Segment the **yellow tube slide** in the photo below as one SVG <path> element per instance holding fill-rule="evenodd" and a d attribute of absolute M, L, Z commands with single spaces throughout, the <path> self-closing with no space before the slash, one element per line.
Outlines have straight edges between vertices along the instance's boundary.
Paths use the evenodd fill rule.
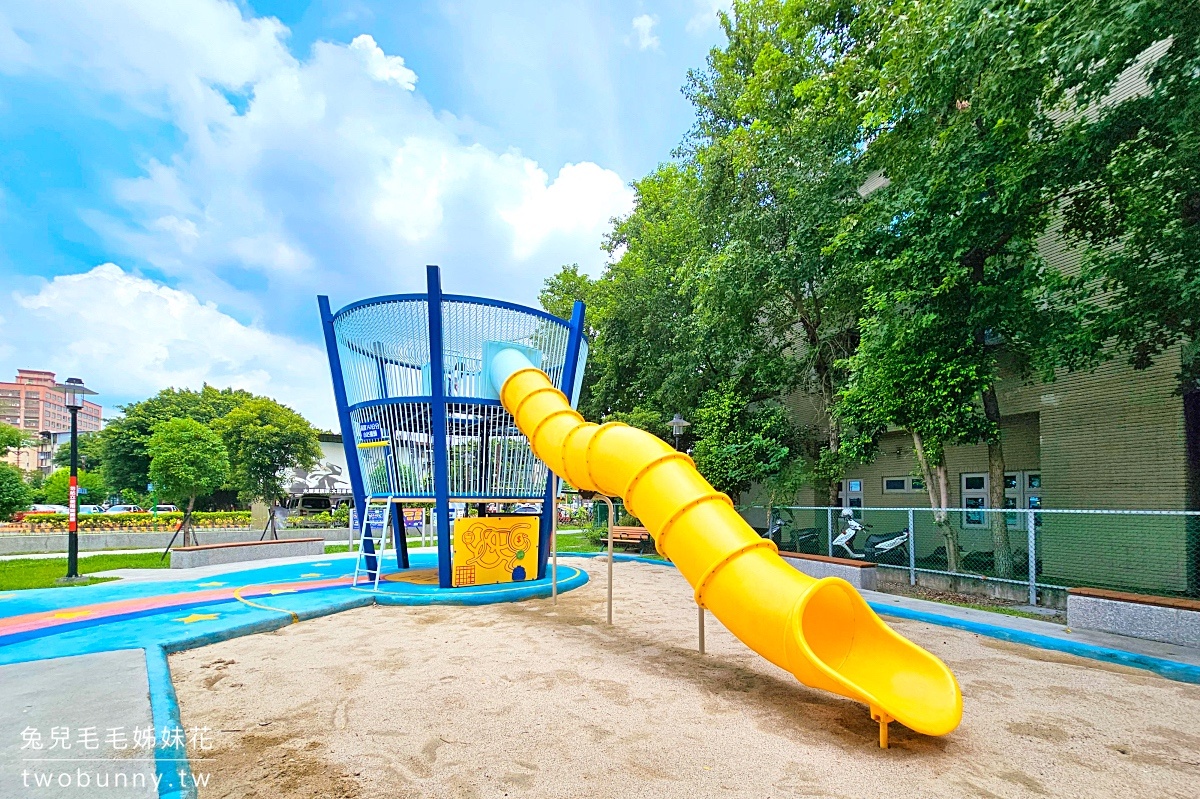
<path fill-rule="evenodd" d="M 591 424 L 573 410 L 564 394 L 517 349 L 502 349 L 493 360 L 489 372 L 503 404 L 531 443 L 535 453 L 557 475 L 577 488 L 623 498 L 627 509 L 649 529 L 661 554 L 670 559 L 693 587 L 697 603 L 715 615 L 742 642 L 807 685 L 865 703 L 881 726 L 881 745 L 886 745 L 886 724 L 893 719 L 924 735 L 943 735 L 955 729 L 962 717 L 961 691 L 953 675 L 942 661 L 894 632 L 872 610 L 848 582 L 832 576 L 817 580 L 797 571 L 778 556 L 774 543 L 759 536 L 736 512 L 728 496 L 718 492 L 697 472 L 691 459 L 652 434 L 620 423 Z"/>

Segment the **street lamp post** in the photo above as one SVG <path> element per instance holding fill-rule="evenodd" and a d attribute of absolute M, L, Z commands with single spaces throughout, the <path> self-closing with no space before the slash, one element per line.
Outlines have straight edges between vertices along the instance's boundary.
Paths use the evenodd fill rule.
<path fill-rule="evenodd" d="M 680 450 L 680 438 L 685 428 L 689 427 L 691 423 L 687 421 L 677 412 L 668 424 L 672 428 L 674 436 L 674 445 L 676 450 Z"/>
<path fill-rule="evenodd" d="M 78 412 L 83 406 L 83 396 L 97 394 L 84 386 L 80 378 L 68 378 L 65 383 L 59 384 L 55 387 L 64 394 L 64 403 L 69 410 L 71 419 L 70 434 L 69 518 L 68 523 L 68 563 L 66 579 L 70 580 L 78 578 L 78 529 L 77 525 L 78 509 Z"/>

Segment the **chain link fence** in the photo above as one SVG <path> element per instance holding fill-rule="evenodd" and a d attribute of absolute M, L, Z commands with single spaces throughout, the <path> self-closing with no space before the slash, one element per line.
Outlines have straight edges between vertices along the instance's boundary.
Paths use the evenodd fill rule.
<path fill-rule="evenodd" d="M 751 526 L 775 540 L 782 550 L 874 561 L 886 569 L 907 571 L 910 584 L 916 584 L 919 573 L 975 578 L 1027 586 L 1030 604 L 1037 604 L 1038 590 L 1089 587 L 1171 596 L 1200 596 L 1200 511 L 1006 509 L 952 508 L 937 514 L 929 508 L 853 508 L 848 519 L 839 508 L 801 506 L 774 507 L 752 506 L 739 509 Z M 847 536 L 852 520 L 864 527 Z"/>

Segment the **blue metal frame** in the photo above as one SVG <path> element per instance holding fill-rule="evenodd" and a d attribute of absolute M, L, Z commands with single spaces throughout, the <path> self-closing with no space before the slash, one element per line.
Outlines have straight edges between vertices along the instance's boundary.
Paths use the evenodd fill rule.
<path fill-rule="evenodd" d="M 427 296 L 417 293 L 384 295 L 368 298 L 351 303 L 343 307 L 332 315 L 335 319 L 345 313 L 358 308 L 371 305 L 393 302 L 408 301 L 424 301 Z"/>
<path fill-rule="evenodd" d="M 568 326 L 568 322 L 543 310 L 529 307 L 501 300 L 463 295 L 447 294 L 441 298 L 446 301 L 457 302 L 500 308 L 519 312 L 523 314 L 539 317 L 548 321 L 554 322 L 562 326 Z"/>
<path fill-rule="evenodd" d="M 439 266 L 429 265 L 427 269 L 428 297 L 428 328 L 430 353 L 431 423 L 433 443 L 435 510 L 437 518 L 437 535 L 439 574 L 439 587 L 452 588 L 452 567 L 448 467 L 448 445 L 446 433 L 446 409 L 441 281 Z"/>
<path fill-rule="evenodd" d="M 333 322 L 335 317 L 330 311 L 329 298 L 324 295 L 319 295 L 318 302 L 333 384 L 334 394 L 342 435 L 344 452 L 346 458 L 354 503 L 360 514 L 365 513 L 366 494 L 357 453 L 354 429 L 348 404 L 343 375 Z"/>
<path fill-rule="evenodd" d="M 572 403 L 582 344 L 585 310 L 583 302 L 575 302 L 570 322 L 543 311 L 501 300 L 442 293 L 439 267 L 430 264 L 427 268 L 427 293 L 382 295 L 353 302 L 332 313 L 326 296 L 318 297 L 349 473 L 355 504 L 365 515 L 367 498 L 357 451 L 352 412 L 369 407 L 425 403 L 429 404 L 433 457 L 434 489 L 429 498 L 434 501 L 438 538 L 439 587 L 448 588 L 452 586 L 452 531 L 450 527 L 450 501 L 470 502 L 474 497 L 450 496 L 448 463 L 447 404 L 452 400 L 446 396 L 444 341 L 442 312 L 445 301 L 499 308 L 533 316 L 568 328 L 568 337 L 559 387 Z M 376 353 L 361 352 L 376 361 L 382 398 L 348 405 L 334 323 L 344 314 L 368 306 L 410 301 L 424 302 L 427 312 L 431 382 L 429 396 L 388 397 L 385 364 L 392 363 L 417 368 L 415 364 L 404 364 Z M 559 483 L 553 473 L 548 473 L 543 499 L 536 578 L 545 579 L 554 520 L 554 500 Z M 399 526 L 397 556 L 403 567 L 407 567 L 408 557 L 402 511 L 397 513 L 392 525 Z M 499 400 L 480 398 L 469 398 L 470 404 L 500 406 Z M 371 499 L 385 498 L 390 495 L 371 495 Z M 513 502 L 528 499 L 513 497 Z"/>
<path fill-rule="evenodd" d="M 403 397 L 392 397 L 381 399 L 364 401 L 350 406 L 348 410 L 352 412 L 363 408 L 387 405 L 416 404 L 429 404 L 432 400 L 432 396 L 412 395 Z M 482 398 L 455 398 L 463 401 L 462 404 L 501 406 L 501 402 L 497 400 Z"/>

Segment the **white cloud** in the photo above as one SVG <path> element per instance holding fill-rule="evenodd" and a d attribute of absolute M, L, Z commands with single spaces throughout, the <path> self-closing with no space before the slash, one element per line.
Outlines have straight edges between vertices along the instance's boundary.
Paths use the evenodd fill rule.
<path fill-rule="evenodd" d="M 636 44 L 639 50 L 658 49 L 660 44 L 660 38 L 651 32 L 657 22 L 657 18 L 646 13 L 633 18 L 632 23 Z"/>
<path fill-rule="evenodd" d="M 696 35 L 703 34 L 718 27 L 718 12 L 724 12 L 729 13 L 732 5 L 731 0 L 693 0 L 694 12 L 686 24 L 685 28 L 687 32 Z"/>
<path fill-rule="evenodd" d="M 9 59 L 0 51 L 0 69 L 35 71 L 58 78 L 95 98 L 114 98 L 136 112 L 167 120 L 180 130 L 182 144 L 173 156 L 145 161 L 142 175 L 116 182 L 112 191 L 124 214 L 81 213 L 124 262 L 150 266 L 170 276 L 180 287 L 279 327 L 310 311 L 313 293 L 330 292 L 343 301 L 374 293 L 419 288 L 425 263 L 442 263 L 448 288 L 532 302 L 543 278 L 568 261 L 597 269 L 604 260 L 599 245 L 608 220 L 631 209 L 632 193 L 617 174 L 592 163 L 568 164 L 554 173 L 518 152 L 482 146 L 470 124 L 432 108 L 416 89 L 417 77 L 400 56 L 385 53 L 370 35 L 358 35 L 347 44 L 318 41 L 302 59 L 291 55 L 284 43 L 289 31 L 274 19 L 246 18 L 236 4 L 222 0 L 183 0 L 169 4 L 121 0 L 100 4 L 81 0 L 15 5 L 0 25 L 0 43 L 8 31 L 29 47 Z M 111 113 L 112 102 L 94 100 L 98 113 Z"/>
<path fill-rule="evenodd" d="M 410 91 L 414 89 L 417 77 L 413 71 L 404 66 L 403 57 L 386 55 L 371 35 L 363 34 L 353 38 L 349 48 L 361 54 L 368 73 L 374 79 L 380 81 L 392 81 L 401 87 Z"/>
<path fill-rule="evenodd" d="M 21 349 L 22 364 L 85 376 L 88 386 L 100 392 L 99 401 L 111 407 L 114 399 L 141 399 L 167 386 L 198 388 L 204 383 L 241 388 L 273 397 L 297 410 L 318 426 L 337 429 L 328 365 L 323 348 L 242 323 L 191 294 L 127 272 L 111 262 L 84 273 L 57 277 L 30 293 L 14 293 L 4 325 L 11 330 L 23 328 L 38 331 Z"/>

